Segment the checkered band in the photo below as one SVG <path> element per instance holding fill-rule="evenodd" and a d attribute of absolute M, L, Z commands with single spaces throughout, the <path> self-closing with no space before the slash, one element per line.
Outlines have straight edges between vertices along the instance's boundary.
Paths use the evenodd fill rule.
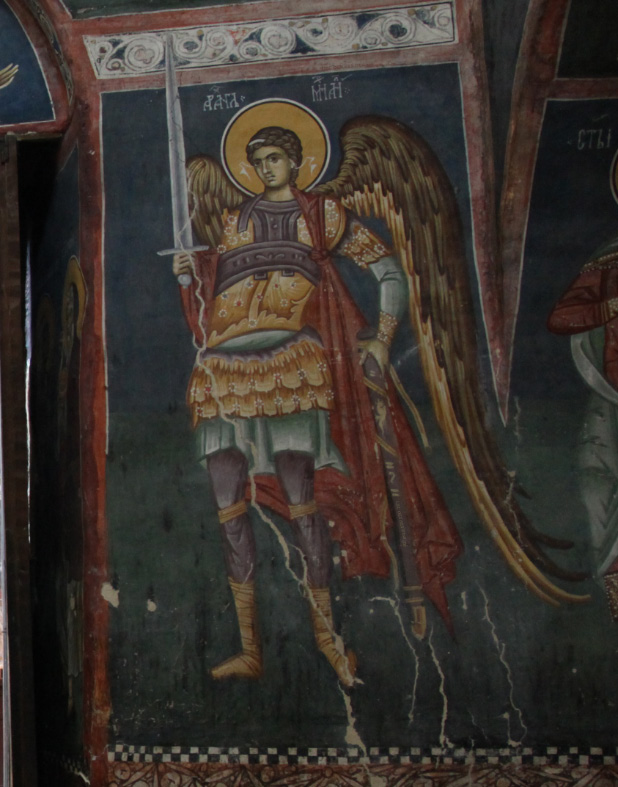
<path fill-rule="evenodd" d="M 108 762 L 147 763 L 153 762 L 172 763 L 218 763 L 248 765 L 365 765 L 388 764 L 396 765 L 409 764 L 459 764 L 570 765 L 591 766 L 614 765 L 618 764 L 618 747 L 577 747 L 559 746 L 508 748 L 478 748 L 474 749 L 433 747 L 424 748 L 406 747 L 369 747 L 364 750 L 358 747 L 339 748 L 331 747 L 198 747 L 176 746 L 166 747 L 117 744 L 108 750 Z"/>

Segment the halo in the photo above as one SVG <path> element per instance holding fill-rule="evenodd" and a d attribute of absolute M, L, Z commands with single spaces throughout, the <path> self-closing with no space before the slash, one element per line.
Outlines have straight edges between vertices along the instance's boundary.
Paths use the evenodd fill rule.
<path fill-rule="evenodd" d="M 612 195 L 615 201 L 618 202 L 618 149 L 613 157 L 610 167 L 610 187 Z"/>
<path fill-rule="evenodd" d="M 330 157 L 330 140 L 326 128 L 317 115 L 304 105 L 289 99 L 277 98 L 258 101 L 248 105 L 242 109 L 230 120 L 223 134 L 221 145 L 221 160 L 228 176 L 240 190 L 250 195 L 261 193 L 264 187 L 252 166 L 248 163 L 246 155 L 246 145 L 253 135 L 262 128 L 269 126 L 278 126 L 294 131 L 301 141 L 303 150 L 303 160 L 299 168 L 296 186 L 300 189 L 309 189 L 322 177 L 328 165 Z"/>

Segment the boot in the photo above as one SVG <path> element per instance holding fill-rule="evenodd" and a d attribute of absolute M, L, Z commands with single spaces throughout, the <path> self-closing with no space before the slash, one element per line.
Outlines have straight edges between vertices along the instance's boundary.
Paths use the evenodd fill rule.
<path fill-rule="evenodd" d="M 238 619 L 242 648 L 241 652 L 217 665 L 211 670 L 212 678 L 221 679 L 233 677 L 255 679 L 261 677 L 263 670 L 261 649 L 257 624 L 257 609 L 255 601 L 255 591 L 254 582 L 238 583 L 230 579 L 229 583 L 233 594 Z"/>
<path fill-rule="evenodd" d="M 354 676 L 356 669 L 356 656 L 351 650 L 343 650 L 342 640 L 335 640 L 331 602 L 329 588 L 310 588 L 311 615 L 316 642 L 319 650 L 324 654 L 336 673 L 341 683 L 348 688 L 352 687 L 354 683 Z"/>

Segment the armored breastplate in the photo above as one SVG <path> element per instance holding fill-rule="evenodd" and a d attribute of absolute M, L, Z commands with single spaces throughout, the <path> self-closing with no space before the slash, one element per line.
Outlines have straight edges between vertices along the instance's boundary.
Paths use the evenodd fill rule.
<path fill-rule="evenodd" d="M 298 221 L 302 214 L 296 201 L 279 203 L 263 200 L 261 196 L 245 202 L 239 210 L 237 233 L 252 232 L 253 240 L 221 255 L 217 269 L 214 301 L 209 322 L 208 347 L 214 347 L 229 339 L 256 331 L 271 330 L 299 331 L 304 325 L 303 312 L 320 278 L 320 268 L 310 257 L 311 247 L 298 241 Z"/>
<path fill-rule="evenodd" d="M 314 286 L 318 283 L 320 272 L 318 265 L 309 257 L 308 248 L 303 244 L 280 240 L 252 244 L 226 253 L 219 260 L 215 288 L 216 295 L 226 290 L 235 283 L 250 276 L 256 281 L 267 280 L 269 272 L 280 271 L 284 277 L 291 277 L 296 272 L 308 279 Z"/>

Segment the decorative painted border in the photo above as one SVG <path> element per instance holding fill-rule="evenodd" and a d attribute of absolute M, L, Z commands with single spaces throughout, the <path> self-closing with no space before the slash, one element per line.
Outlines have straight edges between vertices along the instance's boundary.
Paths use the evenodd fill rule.
<path fill-rule="evenodd" d="M 509 748 L 477 748 L 473 749 L 434 747 L 425 748 L 405 747 L 372 747 L 362 750 L 358 747 L 339 748 L 327 747 L 239 747 L 139 746 L 124 744 L 117 744 L 108 750 L 108 762 L 141 763 L 186 763 L 240 765 L 280 765 L 323 766 L 437 764 L 493 765 L 502 764 L 527 765 L 558 765 L 597 766 L 618 764 L 618 748 L 556 746 Z"/>
<path fill-rule="evenodd" d="M 445 764 L 374 765 L 326 766 L 291 766 L 279 765 L 245 766 L 217 764 L 208 765 L 151 763 L 144 764 L 112 763 L 108 769 L 106 787 L 128 787 L 133 784 L 142 787 L 159 787 L 165 785 L 176 787 L 259 787 L 266 785 L 273 787 L 402 787 L 468 787 L 475 785 L 490 787 L 582 787 L 586 785 L 608 786 L 617 784 L 618 772 L 616 766 L 557 765 Z"/>
<path fill-rule="evenodd" d="M 93 36 L 83 37 L 97 79 L 138 76 L 164 72 L 166 38 L 171 35 L 176 65 L 179 70 L 269 61 L 405 48 L 451 43 L 456 39 L 453 0 L 445 2 L 366 11 L 224 25 L 206 25 L 176 30 Z"/>
<path fill-rule="evenodd" d="M 72 102 L 74 94 L 74 85 L 72 75 L 61 48 L 57 35 L 51 22 L 46 14 L 36 0 L 26 0 L 26 4 L 37 20 L 49 43 L 53 51 L 66 86 L 69 104 Z"/>

